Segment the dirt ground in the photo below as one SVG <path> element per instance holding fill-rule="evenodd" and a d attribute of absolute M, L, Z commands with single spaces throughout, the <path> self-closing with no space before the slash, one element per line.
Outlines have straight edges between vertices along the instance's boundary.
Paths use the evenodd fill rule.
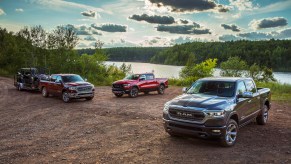
<path fill-rule="evenodd" d="M 170 137 L 163 129 L 162 112 L 163 104 L 181 93 L 181 87 L 169 87 L 164 95 L 159 95 L 155 92 L 145 95 L 141 94 L 136 98 L 129 98 L 127 95 L 121 98 L 116 98 L 111 92 L 111 87 L 96 87 L 96 97 L 91 101 L 75 100 L 67 104 L 57 97 L 43 98 L 39 92 L 17 91 L 13 85 L 13 80 L 6 78 L 0 77 L 0 163 L 125 163 L 291 163 L 291 104 L 273 101 L 269 122 L 266 126 L 260 126 L 252 123 L 240 129 L 237 143 L 234 147 L 228 148 L 221 147 L 216 140 L 205 140 L 197 138 L 187 138 L 183 137 L 175 138 Z"/>

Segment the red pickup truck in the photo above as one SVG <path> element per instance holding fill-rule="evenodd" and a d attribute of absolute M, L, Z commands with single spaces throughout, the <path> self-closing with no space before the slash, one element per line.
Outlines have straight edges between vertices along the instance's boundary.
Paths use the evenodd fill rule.
<path fill-rule="evenodd" d="M 127 94 L 131 97 L 137 97 L 139 92 L 143 92 L 147 94 L 152 91 L 156 91 L 160 94 L 164 94 L 165 88 L 168 88 L 168 79 L 164 78 L 155 78 L 154 74 L 152 73 L 145 73 L 141 74 L 133 74 L 126 77 L 122 80 L 117 81 L 112 84 L 112 91 L 116 97 L 120 97 L 124 95 L 122 94 Z"/>
<path fill-rule="evenodd" d="M 84 98 L 88 100 L 92 100 L 94 96 L 94 85 L 83 80 L 81 76 L 74 74 L 53 74 L 46 80 L 41 80 L 39 84 L 39 88 L 45 98 L 49 96 L 49 94 L 58 96 L 62 96 L 63 101 L 67 103 L 68 102 L 72 99 L 75 99 Z"/>

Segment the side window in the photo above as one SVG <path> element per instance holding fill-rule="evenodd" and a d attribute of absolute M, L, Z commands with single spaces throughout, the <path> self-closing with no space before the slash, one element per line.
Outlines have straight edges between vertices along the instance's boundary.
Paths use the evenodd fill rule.
<path fill-rule="evenodd" d="M 57 76 L 56 80 L 54 81 L 56 82 L 60 82 L 62 80 L 61 76 Z"/>
<path fill-rule="evenodd" d="M 238 83 L 237 90 L 237 94 L 241 94 L 245 92 L 246 92 L 246 87 L 243 81 L 241 81 Z"/>
<path fill-rule="evenodd" d="M 154 79 L 154 75 L 152 74 L 147 74 L 146 76 L 146 80 L 153 80 Z"/>
<path fill-rule="evenodd" d="M 141 74 L 140 79 L 146 80 L 146 75 L 142 75 Z"/>
<path fill-rule="evenodd" d="M 55 82 L 57 76 L 56 75 L 52 75 L 54 76 L 51 76 L 51 82 Z"/>
<path fill-rule="evenodd" d="M 256 91 L 257 93 L 256 88 L 252 80 L 245 80 L 246 86 L 247 91 L 250 92 L 256 93 Z"/>

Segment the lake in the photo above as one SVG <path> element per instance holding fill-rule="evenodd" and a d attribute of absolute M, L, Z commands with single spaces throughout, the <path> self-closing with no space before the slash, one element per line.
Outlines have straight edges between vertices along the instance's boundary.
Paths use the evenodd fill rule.
<path fill-rule="evenodd" d="M 115 65 L 118 67 L 119 67 L 124 63 L 127 65 L 129 65 L 129 63 L 132 67 L 132 71 L 133 73 L 137 73 L 154 72 L 156 76 L 156 77 L 175 78 L 179 78 L 179 73 L 183 67 L 184 66 L 174 66 L 168 65 L 154 64 L 148 63 L 130 62 L 114 62 L 108 61 L 104 63 L 107 65 Z M 284 73 L 286 72 L 274 72 L 274 76 L 280 83 L 284 83 L 291 84 L 291 74 L 290 72 Z M 215 69 L 214 76 L 220 76 L 220 69 Z"/>

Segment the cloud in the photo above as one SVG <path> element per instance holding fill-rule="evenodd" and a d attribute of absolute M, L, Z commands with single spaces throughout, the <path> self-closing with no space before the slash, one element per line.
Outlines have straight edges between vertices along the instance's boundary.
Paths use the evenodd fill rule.
<path fill-rule="evenodd" d="M 0 8 L 0 17 L 2 15 L 6 15 L 6 14 L 3 9 Z"/>
<path fill-rule="evenodd" d="M 23 12 L 25 11 L 21 8 L 16 8 L 15 11 L 18 12 Z"/>
<path fill-rule="evenodd" d="M 135 14 L 129 17 L 129 19 L 132 19 L 138 21 L 145 21 L 149 23 L 164 24 L 171 24 L 175 23 L 175 19 L 173 17 L 169 16 L 162 16 L 156 15 L 150 16 L 146 14 L 138 15 Z"/>
<path fill-rule="evenodd" d="M 211 34 L 210 30 L 208 29 L 201 29 L 196 27 L 198 26 L 192 25 L 178 25 L 172 26 L 160 25 L 157 27 L 157 31 L 173 33 L 178 34 L 197 34 L 195 35 L 204 34 Z"/>
<path fill-rule="evenodd" d="M 100 15 L 95 11 L 90 10 L 88 11 L 81 12 L 82 15 L 88 17 L 96 18 L 100 18 Z"/>
<path fill-rule="evenodd" d="M 291 28 L 290 28 L 279 31 L 275 31 L 267 33 L 259 32 L 255 32 L 241 33 L 237 35 L 223 35 L 219 37 L 219 40 L 224 41 L 229 41 L 234 40 L 232 41 L 239 40 L 262 40 L 277 39 L 290 39 L 291 37 Z"/>
<path fill-rule="evenodd" d="M 213 0 L 145 0 L 148 2 L 159 8 L 166 8 L 172 12 L 190 12 L 205 11 L 209 11 L 226 12 L 230 10 L 227 7 L 220 4 L 215 3 Z"/>
<path fill-rule="evenodd" d="M 231 30 L 235 32 L 239 32 L 240 30 L 237 25 L 233 25 L 221 24 L 221 28 L 222 27 L 227 30 Z"/>
<path fill-rule="evenodd" d="M 84 40 L 91 41 L 96 41 L 96 40 L 93 36 L 89 35 L 85 37 Z"/>
<path fill-rule="evenodd" d="M 286 19 L 282 17 L 276 17 L 272 18 L 266 18 L 258 20 L 252 20 L 249 25 L 251 27 L 254 29 L 262 29 L 267 28 L 282 27 L 287 25 L 288 24 Z"/>
<path fill-rule="evenodd" d="M 127 30 L 127 26 L 120 25 L 114 24 L 105 24 L 98 26 L 95 24 L 91 24 L 91 27 L 95 29 L 107 32 L 126 32 Z"/>
<path fill-rule="evenodd" d="M 239 10 L 241 11 L 246 10 L 250 11 L 249 10 L 257 9 L 258 7 L 253 4 L 252 0 L 229 0 L 230 4 L 230 6 L 234 6 L 235 7 Z"/>

